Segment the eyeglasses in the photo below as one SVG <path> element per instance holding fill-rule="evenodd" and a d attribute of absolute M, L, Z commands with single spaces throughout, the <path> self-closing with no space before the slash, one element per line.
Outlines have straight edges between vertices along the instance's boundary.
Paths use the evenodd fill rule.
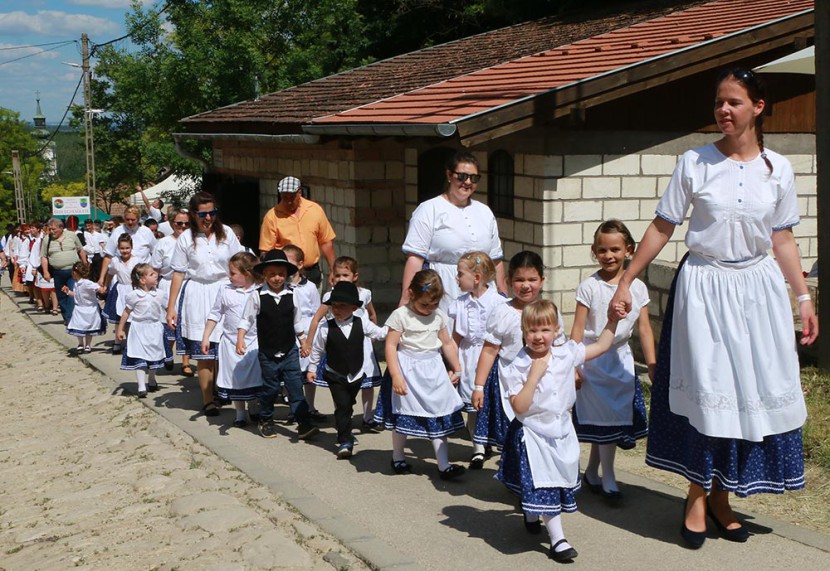
<path fill-rule="evenodd" d="M 184 227 L 188 227 L 189 226 L 189 222 L 173 222 L 173 225 L 178 226 Z M 208 214 L 207 212 L 206 214 Z"/>
<path fill-rule="evenodd" d="M 469 179 L 473 184 L 478 183 L 481 178 L 481 174 L 471 174 L 460 172 L 453 171 L 454 176 L 455 175 L 459 182 L 464 183 Z"/>
<path fill-rule="evenodd" d="M 214 210 L 206 211 L 202 211 L 196 212 L 196 214 L 199 218 L 203 219 L 209 217 L 214 218 L 218 215 L 219 211 L 218 209 L 212 209 Z"/>

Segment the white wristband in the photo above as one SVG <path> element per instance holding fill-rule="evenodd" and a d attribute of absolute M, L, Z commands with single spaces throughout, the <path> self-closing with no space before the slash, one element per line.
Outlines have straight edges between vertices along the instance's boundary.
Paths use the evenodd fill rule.
<path fill-rule="evenodd" d="M 811 296 L 808 292 L 808 294 L 799 295 L 797 298 L 797 301 L 799 304 L 808 301 L 813 301 L 811 300 Z"/>
<path fill-rule="evenodd" d="M 484 391 L 484 386 L 476 385 L 475 385 L 473 389 L 473 391 Z"/>

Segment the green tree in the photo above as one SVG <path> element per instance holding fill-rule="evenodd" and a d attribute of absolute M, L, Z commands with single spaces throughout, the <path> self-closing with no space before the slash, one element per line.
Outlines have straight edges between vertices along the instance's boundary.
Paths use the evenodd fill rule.
<path fill-rule="evenodd" d="M 42 184 L 41 176 L 45 167 L 44 163 L 37 154 L 38 142 L 30 133 L 28 126 L 21 120 L 19 114 L 11 110 L 0 107 L 0 174 L 0 223 L 0 228 L 5 228 L 6 223 L 18 223 L 14 191 L 14 180 L 12 174 L 12 150 L 20 151 L 22 185 L 29 215 L 29 221 L 39 220 L 49 212 L 40 199 L 39 189 Z"/>
<path fill-rule="evenodd" d="M 64 184 L 58 183 L 53 183 L 46 186 L 41 189 L 41 198 L 46 204 L 51 204 L 52 198 L 59 197 L 87 196 L 87 186 L 85 182 L 69 182 Z"/>

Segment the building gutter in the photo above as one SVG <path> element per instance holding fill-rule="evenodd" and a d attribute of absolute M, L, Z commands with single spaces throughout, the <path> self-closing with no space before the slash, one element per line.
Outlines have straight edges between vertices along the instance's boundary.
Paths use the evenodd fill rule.
<path fill-rule="evenodd" d="M 457 131 L 457 126 L 448 123 L 430 124 L 362 124 L 331 123 L 333 124 L 307 124 L 300 126 L 305 133 L 317 136 L 323 135 L 340 136 L 375 136 L 388 137 L 392 136 L 415 137 L 440 137 L 447 138 L 455 135 Z"/>
<path fill-rule="evenodd" d="M 180 142 L 186 140 L 226 141 L 247 142 L 279 143 L 312 145 L 318 143 L 320 138 L 318 135 L 308 134 L 285 134 L 279 135 L 257 134 L 235 133 L 193 133 L 181 132 L 172 134 L 178 152 Z"/>

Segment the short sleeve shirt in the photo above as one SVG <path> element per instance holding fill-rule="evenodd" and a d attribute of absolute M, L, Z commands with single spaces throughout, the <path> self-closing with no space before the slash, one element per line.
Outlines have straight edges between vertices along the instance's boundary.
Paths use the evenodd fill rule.
<path fill-rule="evenodd" d="M 617 285 L 605 282 L 596 272 L 578 286 L 576 294 L 576 301 L 589 308 L 584 330 L 584 338 L 586 342 L 595 341 L 603 331 L 607 323 L 607 315 L 609 303 L 617 289 Z M 618 323 L 615 335 L 614 344 L 626 341 L 630 338 L 639 317 L 640 310 L 650 302 L 647 286 L 640 279 L 635 279 L 632 283 L 630 289 L 632 300 L 632 309 L 624 319 Z"/>
<path fill-rule="evenodd" d="M 400 347 L 406 349 L 417 352 L 422 352 L 441 349 L 442 343 L 438 336 L 441 330 L 446 328 L 448 321 L 446 314 L 438 308 L 430 316 L 423 316 L 414 312 L 407 306 L 401 306 L 391 313 L 385 324 L 390 330 L 401 332 Z"/>

